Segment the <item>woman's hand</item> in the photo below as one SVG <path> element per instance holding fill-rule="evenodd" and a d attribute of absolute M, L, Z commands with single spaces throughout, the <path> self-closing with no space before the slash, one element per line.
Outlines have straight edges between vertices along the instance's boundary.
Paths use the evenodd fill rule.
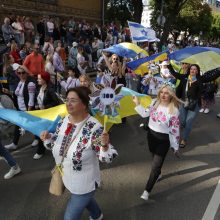
<path fill-rule="evenodd" d="M 5 88 L 2 88 L 2 92 L 6 94 L 10 94 L 9 95 L 11 94 L 9 90 Z"/>
<path fill-rule="evenodd" d="M 180 158 L 180 154 L 179 150 L 174 150 L 176 149 L 171 148 L 173 151 L 174 155 L 178 158 Z"/>
<path fill-rule="evenodd" d="M 40 135 L 41 140 L 44 141 L 51 138 L 51 134 L 48 134 L 50 133 L 46 130 L 44 131 L 42 131 Z"/>
<path fill-rule="evenodd" d="M 107 151 L 109 147 L 108 144 L 109 146 L 109 134 L 108 133 L 104 131 L 101 136 L 101 142 L 103 151 Z"/>
<path fill-rule="evenodd" d="M 135 103 L 136 106 L 140 105 L 140 102 L 137 96 L 133 96 L 132 98 L 134 103 Z"/>

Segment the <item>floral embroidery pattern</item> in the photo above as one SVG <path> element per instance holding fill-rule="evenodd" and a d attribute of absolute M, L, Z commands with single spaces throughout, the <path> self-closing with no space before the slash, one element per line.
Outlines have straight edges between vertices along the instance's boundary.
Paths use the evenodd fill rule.
<path fill-rule="evenodd" d="M 164 112 L 160 111 L 158 113 L 157 109 L 156 109 L 153 107 L 150 112 L 150 116 L 151 118 L 154 122 L 165 123 L 167 122 L 167 117 Z"/>
<path fill-rule="evenodd" d="M 150 115 L 151 119 L 155 122 L 158 122 L 160 124 L 167 124 L 169 130 L 169 134 L 174 137 L 169 140 L 172 142 L 176 142 L 173 144 L 177 145 L 180 139 L 179 132 L 180 123 L 179 118 L 177 115 L 171 115 L 164 113 L 164 112 L 153 107 L 151 108 L 150 109 Z"/>
<path fill-rule="evenodd" d="M 62 157 L 65 149 L 70 143 L 72 139 L 73 133 L 75 132 L 76 126 L 74 125 L 70 125 L 70 123 L 68 123 L 67 128 L 65 131 L 65 134 L 63 139 L 61 145 L 59 153 L 60 157 L 61 155 Z"/>
<path fill-rule="evenodd" d="M 180 139 L 179 135 L 179 132 L 180 122 L 178 117 L 176 116 L 171 116 L 170 121 L 169 119 L 170 134 L 175 136 L 175 137 L 177 141 L 178 143 Z"/>
<path fill-rule="evenodd" d="M 77 144 L 76 150 L 73 154 L 73 159 L 72 157 L 73 165 L 73 170 L 77 171 L 81 171 L 82 167 L 82 162 L 81 157 L 82 159 L 82 153 L 85 149 L 88 142 L 90 138 L 92 133 L 92 129 L 96 124 L 95 122 L 87 121 L 82 130 L 82 136 L 80 138 L 78 143 Z"/>

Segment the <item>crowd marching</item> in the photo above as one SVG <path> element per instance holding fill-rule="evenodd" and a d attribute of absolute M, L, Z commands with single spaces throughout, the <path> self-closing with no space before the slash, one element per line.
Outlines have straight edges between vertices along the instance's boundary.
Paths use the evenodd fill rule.
<path fill-rule="evenodd" d="M 108 75 L 115 78 L 117 83 L 136 91 L 153 97 L 151 105 L 146 109 L 141 105 L 137 96 L 133 97 L 136 112 L 144 118 L 149 118 L 149 122 L 145 127 L 147 131 L 147 137 L 149 149 L 153 156 L 152 167 L 147 183 L 141 198 L 147 200 L 155 184 L 160 177 L 162 166 L 168 151 L 172 149 L 175 156 L 179 157 L 179 148 L 186 147 L 193 125 L 194 120 L 199 112 L 207 114 L 215 103 L 215 95 L 217 88 L 215 81 L 220 75 L 219 68 L 201 74 L 199 65 L 181 62 L 180 72 L 175 71 L 169 60 L 165 60 L 161 63 L 150 62 L 148 67 L 149 71 L 143 76 L 137 75 L 125 65 L 129 60 L 114 54 L 103 52 L 104 48 L 123 42 L 131 42 L 129 28 L 120 26 L 113 23 L 103 26 L 95 24 L 90 24 L 84 20 L 76 21 L 73 17 L 68 20 L 60 20 L 56 18 L 41 17 L 35 25 L 29 17 L 9 16 L 5 18 L 1 28 L 6 48 L 3 55 L 3 71 L 0 75 L 7 78 L 7 84 L 1 84 L 1 94 L 6 95 L 12 99 L 16 109 L 20 111 L 43 110 L 59 105 L 65 99 L 68 115 L 58 123 L 55 133 L 43 131 L 39 137 L 35 136 L 32 145 L 37 147 L 32 159 L 39 160 L 44 154 L 46 149 L 50 149 L 57 164 L 62 163 L 63 181 L 66 188 L 72 193 L 65 212 L 64 220 L 79 219 L 84 209 L 88 209 L 90 213 L 90 219 L 102 219 L 103 215 L 94 197 L 95 191 L 100 184 L 100 172 L 98 160 L 109 163 L 118 153 L 110 143 L 109 135 L 98 121 L 91 115 L 90 106 L 90 95 L 94 89 L 93 84 L 103 84 L 103 76 Z M 21 169 L 8 150 L 13 150 L 17 149 L 22 130 L 15 125 L 12 142 L 4 146 L 0 143 L 0 155 L 4 157 L 11 168 L 4 178 L 9 179 L 20 173 Z M 139 45 L 143 48 L 147 49 L 149 54 L 157 53 L 156 43 L 146 44 L 146 42 Z M 171 43 L 163 45 L 163 49 L 175 50 L 179 47 L 184 46 L 186 42 L 178 45 Z M 97 72 L 95 82 L 91 81 L 88 72 Z"/>

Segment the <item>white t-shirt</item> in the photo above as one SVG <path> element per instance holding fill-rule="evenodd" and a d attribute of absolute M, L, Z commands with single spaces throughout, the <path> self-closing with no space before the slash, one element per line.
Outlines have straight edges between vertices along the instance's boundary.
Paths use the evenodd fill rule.
<path fill-rule="evenodd" d="M 54 29 L 54 23 L 49 21 L 47 23 L 47 29 L 49 33 L 52 33 Z"/>

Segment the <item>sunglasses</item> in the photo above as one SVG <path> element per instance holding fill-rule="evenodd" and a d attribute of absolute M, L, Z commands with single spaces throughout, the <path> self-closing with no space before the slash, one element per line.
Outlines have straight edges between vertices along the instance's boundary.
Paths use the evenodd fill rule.
<path fill-rule="evenodd" d="M 17 72 L 18 75 L 22 75 L 21 74 L 23 75 L 27 73 L 23 71 L 24 72 Z"/>
<path fill-rule="evenodd" d="M 187 63 L 182 63 L 182 65 L 189 64 Z"/>

